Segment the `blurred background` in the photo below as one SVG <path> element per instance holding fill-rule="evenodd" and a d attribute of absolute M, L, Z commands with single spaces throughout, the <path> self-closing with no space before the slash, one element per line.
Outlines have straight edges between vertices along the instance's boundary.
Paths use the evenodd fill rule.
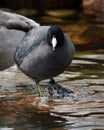
<path fill-rule="evenodd" d="M 33 81 L 31 80 L 22 73 L 17 71 L 16 67 L 7 68 L 14 64 L 14 53 L 16 46 L 14 45 L 20 43 L 25 34 L 25 32 L 17 30 L 7 29 L 0 27 L 0 130 L 70 130 L 104 130 L 104 0 L 0 0 L 0 8 L 6 8 L 25 16 L 34 20 L 42 25 L 51 25 L 56 24 L 60 25 L 65 32 L 70 36 L 76 48 L 76 52 L 72 63 L 70 67 L 61 75 L 56 78 L 56 82 L 57 81 L 67 88 L 69 88 L 75 92 L 75 94 L 67 98 L 63 99 L 59 99 L 55 96 L 56 99 L 52 98 L 37 98 L 36 91 Z M 47 94 L 46 82 L 41 82 L 41 88 L 44 94 Z"/>
<path fill-rule="evenodd" d="M 72 40 L 75 45 L 77 50 L 96 49 L 104 48 L 103 46 L 104 38 L 104 0 L 45 0 L 14 0 L 2 0 L 4 1 L 0 1 L 0 8 L 8 8 L 16 12 L 25 16 L 33 19 L 42 25 L 49 25 L 56 24 L 60 25 L 67 34 L 71 36 Z"/>

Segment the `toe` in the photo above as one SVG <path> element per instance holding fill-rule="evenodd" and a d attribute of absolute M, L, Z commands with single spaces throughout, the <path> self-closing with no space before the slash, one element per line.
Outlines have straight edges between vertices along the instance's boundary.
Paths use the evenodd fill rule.
<path fill-rule="evenodd" d="M 54 91 L 53 86 L 49 84 L 48 89 L 49 96 L 53 96 L 54 95 Z"/>

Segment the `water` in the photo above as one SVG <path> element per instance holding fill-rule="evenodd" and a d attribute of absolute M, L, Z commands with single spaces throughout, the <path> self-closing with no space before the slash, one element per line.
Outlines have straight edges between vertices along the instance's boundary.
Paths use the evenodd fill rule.
<path fill-rule="evenodd" d="M 57 95 L 53 97 L 45 97 L 39 98 L 35 93 L 33 82 L 22 74 L 21 72 L 16 71 L 12 68 L 0 72 L 0 130 L 104 130 L 104 49 L 100 46 L 101 42 L 97 44 L 101 39 L 92 39 L 92 37 L 85 37 L 81 38 L 75 30 L 79 30 L 79 34 L 83 29 L 83 25 L 79 22 L 80 23 L 62 26 L 66 32 L 70 34 L 73 40 L 76 44 L 77 50 L 76 54 L 70 68 L 69 68 L 62 74 L 55 78 L 62 86 L 72 89 L 75 93 L 70 95 L 69 97 L 62 98 Z M 41 85 L 44 96 L 47 94 L 47 88 L 44 86 L 47 84 L 44 80 Z M 96 41 L 96 46 L 92 43 Z M 86 27 L 90 25 L 87 24 Z M 94 36 L 96 32 L 93 34 Z M 84 48 L 83 50 L 82 52 L 82 48 Z M 70 26 L 70 32 L 69 29 Z"/>

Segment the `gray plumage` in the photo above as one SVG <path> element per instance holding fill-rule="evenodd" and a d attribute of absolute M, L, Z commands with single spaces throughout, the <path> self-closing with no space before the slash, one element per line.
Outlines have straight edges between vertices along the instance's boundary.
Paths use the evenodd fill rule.
<path fill-rule="evenodd" d="M 40 26 L 39 25 L 39 24 L 32 20 L 23 16 L 12 12 L 13 11 L 9 12 L 7 12 L 11 10 L 5 9 L 5 11 L 0 9 L 0 70 L 6 69 L 11 66 L 15 63 L 14 60 L 14 54 L 17 46 L 22 40 L 26 32 L 33 28 L 34 27 Z"/>
<path fill-rule="evenodd" d="M 7 69 L 7 68 L 12 66 L 15 62 L 14 61 L 14 54 L 17 46 L 22 40 L 25 34 L 25 32 L 17 30 L 11 29 L 13 30 L 8 29 L 4 27 L 0 26 L 0 70 L 2 70 Z"/>
<path fill-rule="evenodd" d="M 60 30 L 63 31 L 57 26 L 51 26 L 54 28 L 50 29 L 52 27 L 48 26 L 39 26 L 41 27 L 37 27 L 31 30 L 27 33 L 22 41 L 18 46 L 15 53 L 15 61 L 19 68 L 28 76 L 33 79 L 35 79 L 36 83 L 38 83 L 42 80 L 46 79 L 50 79 L 60 74 L 68 67 L 71 62 L 72 61 L 75 50 L 75 49 L 69 37 L 69 36 L 62 32 L 64 39 L 60 40 L 62 38 L 60 34 Z M 57 37 L 56 35 L 57 40 L 57 42 L 59 38 L 60 43 L 58 43 L 55 50 L 52 49 L 52 47 L 51 43 L 48 43 L 51 41 L 50 36 L 52 32 L 52 31 L 56 33 Z M 61 41 L 63 42 L 61 45 Z M 49 35 L 50 37 L 47 36 Z"/>

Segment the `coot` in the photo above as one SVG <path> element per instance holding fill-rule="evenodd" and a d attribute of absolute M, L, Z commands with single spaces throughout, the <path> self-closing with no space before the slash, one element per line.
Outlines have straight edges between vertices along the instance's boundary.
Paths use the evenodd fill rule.
<path fill-rule="evenodd" d="M 59 94 L 65 95 L 65 93 L 70 93 L 74 92 L 68 89 L 64 88 L 58 84 L 57 84 L 53 78 L 54 77 L 60 74 L 68 67 L 72 60 L 74 55 L 75 51 L 74 45 L 73 45 L 69 36 L 63 32 L 61 28 L 57 25 L 52 25 L 54 26 L 41 26 L 34 28 L 27 33 L 20 44 L 18 46 L 16 50 L 14 58 L 17 65 L 26 75 L 35 80 L 36 83 L 38 88 L 39 94 L 41 97 L 42 95 L 42 94 L 39 87 L 39 83 L 41 80 L 50 79 L 51 89 L 49 89 L 49 92 L 52 96 L 52 91 L 50 90 L 56 89 Z"/>

